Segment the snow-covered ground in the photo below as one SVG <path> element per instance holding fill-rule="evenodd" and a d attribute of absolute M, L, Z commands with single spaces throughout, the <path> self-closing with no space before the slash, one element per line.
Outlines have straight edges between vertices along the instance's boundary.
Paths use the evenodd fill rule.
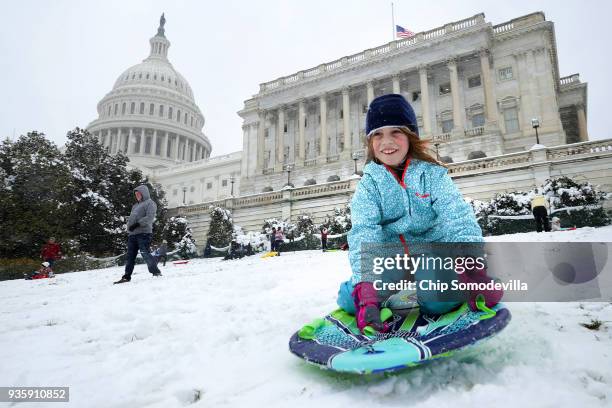
<path fill-rule="evenodd" d="M 357 406 L 472 407 L 476 406 L 539 407 L 600 407 L 612 405 L 612 303 L 517 303 L 509 305 L 514 317 L 507 329 L 490 340 L 450 358 L 388 376 L 355 376 L 334 374 L 306 364 L 289 353 L 287 345 L 290 335 L 305 323 L 334 309 L 338 284 L 349 277 L 347 253 L 307 251 L 265 259 L 252 257 L 236 261 L 195 260 L 186 265 L 166 265 L 163 278 L 152 278 L 143 265 L 137 266 L 132 283 L 112 286 L 112 281 L 121 277 L 122 267 L 60 275 L 53 280 L 0 282 L 0 386 L 70 386 L 70 404 L 52 403 L 52 407 L 260 407 L 344 407 Z M 533 241 L 550 240 L 612 241 L 612 227 L 579 229 L 575 231 L 497 237 L 493 240 Z M 580 325 L 594 319 L 605 322 L 596 332 Z M 42 403 L 22 403 L 18 407 L 42 407 Z"/>

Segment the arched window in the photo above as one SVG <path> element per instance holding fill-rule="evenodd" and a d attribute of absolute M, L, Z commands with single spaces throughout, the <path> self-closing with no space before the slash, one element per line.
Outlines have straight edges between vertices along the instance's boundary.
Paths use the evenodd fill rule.
<path fill-rule="evenodd" d="M 169 107 L 168 112 L 168 119 L 172 119 L 173 115 L 173 107 Z"/>
<path fill-rule="evenodd" d="M 145 108 L 145 104 L 146 103 L 142 102 L 140 104 L 140 109 L 139 113 L 142 114 L 144 114 Z"/>
<path fill-rule="evenodd" d="M 142 73 L 139 73 L 139 79 L 142 79 Z"/>
<path fill-rule="evenodd" d="M 159 117 L 163 117 L 164 111 L 164 105 L 160 105 L 159 108 Z"/>
<path fill-rule="evenodd" d="M 193 116 L 190 117 L 191 123 L 191 127 L 193 127 L 194 123 Z"/>
<path fill-rule="evenodd" d="M 119 104 L 115 103 L 114 108 L 114 115 L 117 115 L 118 113 L 118 105 Z"/>
<path fill-rule="evenodd" d="M 147 72 L 146 77 L 147 80 L 150 79 L 150 74 L 148 73 Z"/>
<path fill-rule="evenodd" d="M 126 112 L 126 103 L 124 102 L 122 103 L 122 107 L 121 112 L 123 116 Z"/>
<path fill-rule="evenodd" d="M 162 74 L 161 79 L 162 82 L 165 81 L 164 74 L 163 76 Z"/>
<path fill-rule="evenodd" d="M 131 102 L 130 109 L 130 114 L 134 114 L 135 112 L 135 102 Z"/>
<path fill-rule="evenodd" d="M 188 115 L 186 112 L 184 115 L 184 122 L 185 126 L 187 123 L 187 119 Z"/>
<path fill-rule="evenodd" d="M 180 122 L 181 114 L 180 108 L 178 111 L 177 109 L 177 122 Z"/>
<path fill-rule="evenodd" d="M 152 103 L 150 104 L 149 115 L 153 115 L 154 113 L 154 104 Z"/>

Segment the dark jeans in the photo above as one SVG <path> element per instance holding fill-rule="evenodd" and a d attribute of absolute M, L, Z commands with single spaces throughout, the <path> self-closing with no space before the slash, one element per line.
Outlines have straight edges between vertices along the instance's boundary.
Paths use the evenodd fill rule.
<path fill-rule="evenodd" d="M 124 277 L 129 280 L 131 277 L 134 267 L 137 254 L 139 250 L 143 258 L 147 265 L 149 272 L 155 275 L 161 273 L 156 264 L 156 261 L 150 253 L 150 245 L 152 238 L 152 234 L 148 233 L 142 233 L 128 236 L 127 254 Z"/>
<path fill-rule="evenodd" d="M 551 231 L 551 228 L 546 207 L 542 206 L 538 206 L 533 208 L 533 213 L 536 223 L 536 228 L 537 232 L 541 232 L 543 227 L 546 232 Z"/>
<path fill-rule="evenodd" d="M 163 266 L 166 266 L 167 259 L 167 255 L 157 255 L 159 256 L 155 256 L 154 258 L 157 264 L 163 260 Z"/>
<path fill-rule="evenodd" d="M 322 249 L 325 250 L 327 249 L 327 238 L 323 238 L 321 239 Z"/>

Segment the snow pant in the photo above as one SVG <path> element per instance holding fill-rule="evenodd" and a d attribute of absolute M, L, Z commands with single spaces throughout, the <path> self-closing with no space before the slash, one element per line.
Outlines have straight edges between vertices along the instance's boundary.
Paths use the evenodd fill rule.
<path fill-rule="evenodd" d="M 548 217 L 548 214 L 545 206 L 538 206 L 534 207 L 532 211 L 535 219 L 536 225 L 536 231 L 541 232 L 543 227 L 546 232 L 552 231 Z"/>
<path fill-rule="evenodd" d="M 326 250 L 327 248 L 327 238 L 321 238 L 321 240 L 322 250 Z"/>
<path fill-rule="evenodd" d="M 419 289 L 419 281 L 426 279 L 428 280 L 446 282 L 450 288 L 452 279 L 456 279 L 455 271 L 437 272 L 425 271 L 418 270 L 415 275 L 415 280 L 417 284 L 417 300 L 419 304 L 421 312 L 428 315 L 439 315 L 450 312 L 459 306 L 464 302 L 457 300 L 444 300 L 444 297 L 448 295 L 434 290 L 430 290 L 424 291 Z M 351 314 L 355 314 L 356 312 L 354 301 L 352 294 L 354 287 L 350 281 L 346 281 L 341 284 L 338 294 L 337 303 L 340 308 Z"/>
<path fill-rule="evenodd" d="M 274 249 L 276 252 L 280 252 L 281 243 L 282 245 L 283 241 L 281 240 L 277 240 L 275 241 L 274 242 Z"/>
<path fill-rule="evenodd" d="M 152 233 L 141 233 L 141 234 L 128 235 L 127 255 L 126 259 L 125 272 L 123 277 L 130 281 L 135 264 L 136 257 L 139 250 L 143 258 L 147 265 L 149 272 L 155 275 L 161 273 L 156 264 L 156 262 L 150 252 L 150 245 L 152 238 Z"/>

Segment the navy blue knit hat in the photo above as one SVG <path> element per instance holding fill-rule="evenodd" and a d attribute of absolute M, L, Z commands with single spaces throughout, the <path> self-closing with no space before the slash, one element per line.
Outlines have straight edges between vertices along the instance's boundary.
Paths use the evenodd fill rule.
<path fill-rule="evenodd" d="M 396 94 L 387 94 L 376 98 L 371 102 L 366 117 L 366 138 L 368 138 L 377 130 L 384 127 L 406 127 L 418 135 L 418 126 L 415 113 L 413 109 L 406 99 L 402 95 Z"/>

